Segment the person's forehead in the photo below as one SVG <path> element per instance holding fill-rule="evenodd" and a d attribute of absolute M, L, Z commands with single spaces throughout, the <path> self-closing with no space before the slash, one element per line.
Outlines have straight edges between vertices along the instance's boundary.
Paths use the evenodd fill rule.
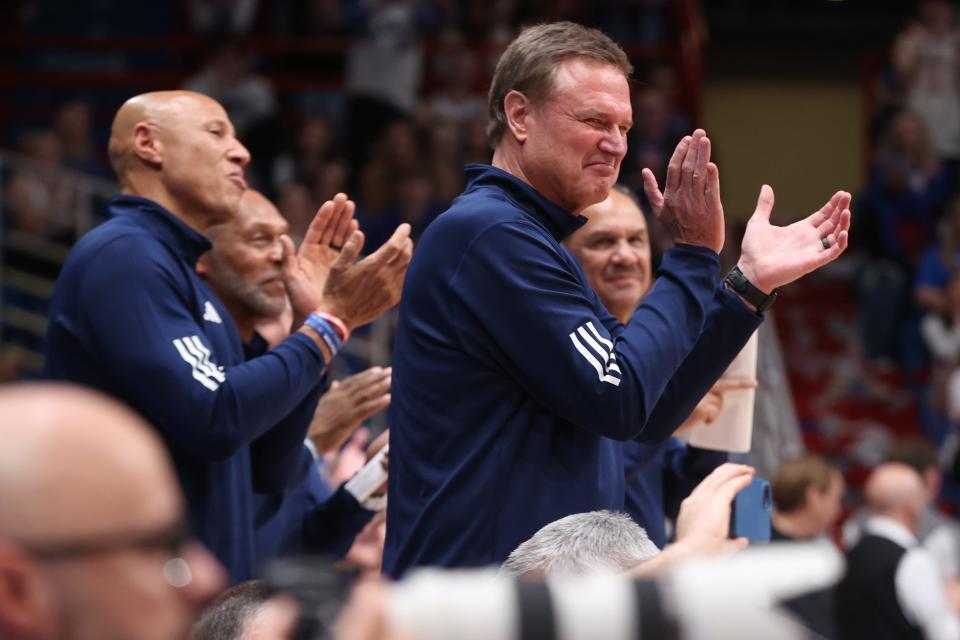
<path fill-rule="evenodd" d="M 614 111 L 617 117 L 630 118 L 632 114 L 630 96 L 629 82 L 624 74 L 618 67 L 591 59 L 578 57 L 563 61 L 556 69 L 553 80 L 553 90 L 549 100 L 558 101 L 569 101 L 579 108 L 599 108 Z"/>
<path fill-rule="evenodd" d="M 204 124 L 210 122 L 220 122 L 233 127 L 226 112 L 220 103 L 204 95 L 187 93 L 170 99 L 166 112 L 167 118 L 176 123 L 185 123 Z"/>
<path fill-rule="evenodd" d="M 238 214 L 232 223 L 242 233 L 257 228 L 266 228 L 284 233 L 289 226 L 286 220 L 273 205 L 261 197 L 245 194 L 242 198 Z"/>
<path fill-rule="evenodd" d="M 645 232 L 647 228 L 645 219 L 639 208 L 630 197 L 614 190 L 606 200 L 590 208 L 585 213 L 590 220 L 584 228 L 587 232 L 609 231 L 613 229 L 623 229 L 630 233 Z"/>

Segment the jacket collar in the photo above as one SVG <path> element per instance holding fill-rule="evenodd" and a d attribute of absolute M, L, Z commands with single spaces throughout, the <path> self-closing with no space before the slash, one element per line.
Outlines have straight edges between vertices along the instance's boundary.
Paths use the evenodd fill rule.
<path fill-rule="evenodd" d="M 544 224 L 556 240 L 560 242 L 587 222 L 587 218 L 581 215 L 576 215 L 547 199 L 532 187 L 514 175 L 492 166 L 483 164 L 468 164 L 465 168 L 467 185 L 466 191 L 487 185 L 494 185 L 505 191 L 508 196 L 526 213 Z"/>
<path fill-rule="evenodd" d="M 142 197 L 129 195 L 117 195 L 111 200 L 110 211 L 112 216 L 128 215 L 137 217 L 144 228 L 166 245 L 191 266 L 195 266 L 200 256 L 213 246 L 204 236 L 187 225 L 170 212 L 156 202 Z"/>

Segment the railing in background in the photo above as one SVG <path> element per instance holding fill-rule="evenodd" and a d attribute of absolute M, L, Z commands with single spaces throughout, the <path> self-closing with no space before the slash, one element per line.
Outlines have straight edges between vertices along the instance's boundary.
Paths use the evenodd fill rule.
<path fill-rule="evenodd" d="M 28 377 L 38 374 L 43 366 L 43 347 L 47 324 L 47 313 L 55 279 L 74 241 L 105 215 L 107 201 L 118 189 L 113 182 L 9 152 L 0 151 L 0 283 L 0 357 L 3 378 L 13 374 Z"/>

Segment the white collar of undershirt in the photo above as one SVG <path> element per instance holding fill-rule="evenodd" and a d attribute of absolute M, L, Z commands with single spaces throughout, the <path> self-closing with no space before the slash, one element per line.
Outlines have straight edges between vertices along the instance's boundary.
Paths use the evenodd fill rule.
<path fill-rule="evenodd" d="M 866 531 L 873 534 L 887 539 L 905 548 L 909 548 L 919 543 L 916 536 L 906 527 L 901 523 L 888 517 L 882 516 L 871 516 L 866 522 L 864 527 Z"/>

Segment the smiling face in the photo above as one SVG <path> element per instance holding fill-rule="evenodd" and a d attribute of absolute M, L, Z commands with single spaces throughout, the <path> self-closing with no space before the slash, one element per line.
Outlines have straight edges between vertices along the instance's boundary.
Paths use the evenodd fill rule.
<path fill-rule="evenodd" d="M 587 208 L 584 213 L 590 221 L 566 240 L 565 244 L 580 262 L 590 283 L 607 309 L 623 323 L 627 322 L 651 285 L 651 254 L 647 226 L 643 215 L 636 203 L 628 196 L 614 189 L 605 201 Z"/>
<path fill-rule="evenodd" d="M 161 167 L 163 180 L 167 190 L 182 209 L 202 211 L 205 217 L 213 223 L 225 222 L 235 215 L 242 195 L 247 188 L 244 176 L 244 167 L 250 162 L 250 154 L 235 136 L 235 130 L 222 106 L 217 102 L 199 94 L 184 92 L 170 101 L 155 122 L 159 140 L 162 145 Z"/>
<path fill-rule="evenodd" d="M 586 207 L 604 200 L 618 177 L 621 162 L 627 150 L 627 132 L 633 123 L 628 82 L 624 72 L 614 66 L 583 58 L 573 58 L 561 63 L 554 76 L 552 90 L 547 98 L 531 106 L 525 121 L 527 135 L 521 152 L 520 167 L 527 181 L 544 196 L 571 212 L 580 212 Z"/>
<path fill-rule="evenodd" d="M 282 313 L 286 305 L 286 293 L 281 274 L 283 252 L 280 237 L 288 231 L 288 224 L 271 203 L 256 191 L 248 190 L 241 200 L 237 216 L 228 223 L 211 228 L 208 233 L 214 248 L 201 258 L 198 269 L 227 307 L 240 328 L 264 319 L 274 319 Z"/>

